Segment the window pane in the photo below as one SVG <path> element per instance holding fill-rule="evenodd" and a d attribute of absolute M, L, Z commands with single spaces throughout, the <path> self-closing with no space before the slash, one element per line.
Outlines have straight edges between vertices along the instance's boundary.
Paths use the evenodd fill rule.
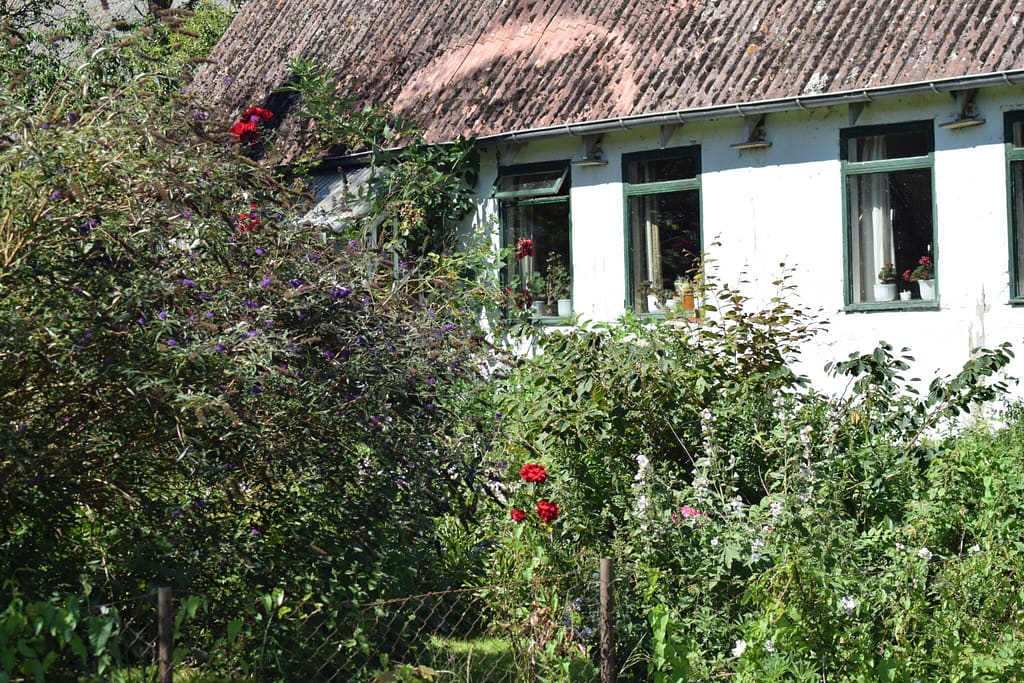
<path fill-rule="evenodd" d="M 931 136 L 927 130 L 887 133 L 876 135 L 867 135 L 850 138 L 848 142 L 848 160 L 852 162 L 871 161 L 909 157 L 924 156 L 932 152 Z"/>
<path fill-rule="evenodd" d="M 1012 123 L 1012 145 L 1015 147 L 1024 147 L 1024 120 Z"/>
<path fill-rule="evenodd" d="M 557 201 L 544 203 L 507 203 L 503 205 L 503 212 L 507 243 L 513 247 L 522 239 L 531 239 L 533 243 L 533 255 L 516 260 L 513 274 L 517 282 L 509 283 L 519 291 L 528 290 L 534 300 L 555 302 L 560 298 L 571 298 L 570 262 L 569 201 Z"/>
<path fill-rule="evenodd" d="M 699 191 L 691 190 L 629 197 L 629 210 L 631 229 L 631 274 L 633 310 L 638 313 L 653 312 L 648 304 L 648 294 L 672 297 L 676 279 L 690 277 L 698 262 L 701 245 Z"/>
<path fill-rule="evenodd" d="M 1016 278 L 1014 296 L 1019 297 L 1024 296 L 1024 161 L 1013 161 L 1011 165 L 1011 188 L 1012 216 L 1014 236 L 1014 258 Z"/>
<path fill-rule="evenodd" d="M 862 303 L 888 299 L 876 297 L 874 285 L 879 283 L 879 271 L 887 264 L 892 263 L 897 273 L 897 290 L 910 292 L 913 299 L 922 297 L 918 281 L 905 281 L 904 274 L 918 266 L 922 257 L 932 258 L 933 229 L 931 175 L 931 169 L 915 169 L 903 171 L 847 176 L 848 223 L 850 232 L 850 278 L 853 303 Z"/>
<path fill-rule="evenodd" d="M 496 186 L 496 192 L 507 196 L 547 194 L 555 195 L 560 193 L 566 173 L 566 168 L 526 173 L 516 173 L 499 176 Z"/>
<path fill-rule="evenodd" d="M 696 178 L 699 172 L 699 159 L 697 154 L 690 153 L 675 157 L 638 160 L 629 164 L 628 183 L 634 184 L 691 179 Z"/>

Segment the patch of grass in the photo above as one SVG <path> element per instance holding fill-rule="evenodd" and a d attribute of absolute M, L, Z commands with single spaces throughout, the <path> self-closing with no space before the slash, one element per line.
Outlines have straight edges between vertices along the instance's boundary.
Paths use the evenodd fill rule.
<path fill-rule="evenodd" d="M 439 680 L 446 681 L 463 681 L 467 683 L 509 683 L 524 679 L 528 673 L 529 663 L 525 660 L 517 661 L 517 652 L 510 639 L 489 637 L 474 638 L 469 640 L 435 637 L 430 640 L 428 649 L 433 659 L 432 667 L 444 672 Z M 574 656 L 568 662 L 568 672 L 563 680 L 577 682 L 597 680 L 597 672 L 592 662 L 583 656 Z"/>

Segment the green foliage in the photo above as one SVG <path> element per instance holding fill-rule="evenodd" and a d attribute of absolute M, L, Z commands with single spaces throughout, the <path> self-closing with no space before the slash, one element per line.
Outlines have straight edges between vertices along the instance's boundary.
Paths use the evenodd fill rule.
<path fill-rule="evenodd" d="M 483 475 L 479 464 L 494 435 L 482 387 L 491 357 L 475 314 L 496 296 L 472 274 L 487 265 L 473 251 L 454 256 L 408 254 L 396 240 L 370 241 L 302 219 L 308 207 L 304 186 L 246 158 L 215 116 L 188 99 L 174 69 L 209 42 L 176 48 L 162 27 L 147 23 L 136 35 L 156 62 L 101 41 L 87 47 L 88 61 L 56 59 L 57 45 L 32 44 L 46 73 L 3 85 L 0 100 L 0 351 L 0 571 L 26 606 L 93 586 L 82 607 L 128 598 L 164 584 L 205 601 L 183 625 L 182 652 L 217 647 L 231 658 L 213 655 L 208 664 L 225 672 L 244 664 L 253 675 L 313 676 L 317 666 L 304 649 L 313 633 L 344 634 L 344 648 L 370 648 L 353 615 L 354 603 L 421 590 L 449 580 L 452 568 L 438 561 L 435 519 L 444 517 L 465 529 L 474 517 Z M 70 639 L 26 644 L 53 671 L 81 668 Z M 198 13 L 190 17 L 201 39 L 220 19 Z M 26 47 L 16 42 L 0 61 L 15 61 Z"/>
<path fill-rule="evenodd" d="M 731 288 L 704 281 L 705 317 L 695 321 L 643 322 L 635 320 L 536 338 L 540 354 L 520 361 L 498 391 L 508 441 L 493 465 L 507 464 L 506 485 L 491 522 L 497 543 L 489 568 L 492 579 L 542 568 L 552 580 L 547 600 L 589 594 L 567 577 L 594 570 L 602 554 L 616 559 L 616 631 L 621 680 L 707 680 L 726 675 L 740 681 L 1017 680 L 1024 598 L 1015 587 L 1021 570 L 1015 535 L 1024 516 L 1019 488 L 1024 468 L 1019 413 L 1011 411 L 1004 431 L 963 431 L 961 416 L 1004 395 L 1007 384 L 999 375 L 1013 356 L 1008 346 L 977 351 L 956 376 L 935 378 L 920 395 L 918 381 L 904 378 L 912 359 L 886 345 L 833 366 L 835 374 L 851 378 L 847 394 L 831 397 L 818 394 L 788 367 L 817 324 L 779 297 L 760 310 Z M 525 461 L 544 463 L 551 474 L 547 484 L 563 515 L 542 537 L 507 520 L 519 494 L 514 474 Z M 582 610 L 581 625 L 595 626 L 595 610 Z"/>
<path fill-rule="evenodd" d="M 116 608 L 106 607 L 101 611 L 91 609 L 76 596 L 51 596 L 48 600 L 27 600 L 16 588 L 0 615 L 0 681 L 9 682 L 11 674 L 19 674 L 40 681 L 72 676 L 85 672 L 101 675 L 108 673 L 121 661 L 121 652 L 118 646 L 122 625 L 120 614 Z"/>
<path fill-rule="evenodd" d="M 299 167 L 316 168 L 316 157 L 327 151 L 362 152 L 371 171 L 369 184 L 352 192 L 349 201 L 365 205 L 367 214 L 352 227 L 365 238 L 385 248 L 414 255 L 430 253 L 449 254 L 459 245 L 457 239 L 464 218 L 473 207 L 479 159 L 475 143 L 462 138 L 444 145 L 426 144 L 421 129 L 389 113 L 384 105 L 357 107 L 352 98 L 339 97 L 336 75 L 307 61 L 296 59 L 288 63 L 293 75 L 292 83 L 282 91 L 299 97 L 294 114 L 306 131 L 305 156 Z"/>

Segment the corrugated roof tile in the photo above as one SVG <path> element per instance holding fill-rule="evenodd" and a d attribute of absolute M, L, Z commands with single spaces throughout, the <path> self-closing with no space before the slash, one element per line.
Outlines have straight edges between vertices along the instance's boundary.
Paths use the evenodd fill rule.
<path fill-rule="evenodd" d="M 976 0 L 964 3 L 936 3 L 932 0 L 729 0 L 504 0 L 319 0 L 248 0 L 195 82 L 205 96 L 238 111 L 261 100 L 287 80 L 286 60 L 300 56 L 336 69 L 346 92 L 392 105 L 396 112 L 420 121 L 430 140 L 443 141 L 461 134 L 485 135 L 521 129 L 826 92 L 835 92 L 1021 68 L 1024 57 L 1024 0 Z"/>

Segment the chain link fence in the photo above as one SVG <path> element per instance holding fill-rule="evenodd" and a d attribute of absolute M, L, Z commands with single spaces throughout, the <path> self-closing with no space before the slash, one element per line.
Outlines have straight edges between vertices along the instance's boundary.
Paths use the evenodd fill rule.
<path fill-rule="evenodd" d="M 311 677 L 319 681 L 461 681 L 477 683 L 513 683 L 547 677 L 576 681 L 597 680 L 598 608 L 599 575 L 575 572 L 514 583 L 444 590 L 356 605 L 349 613 L 347 623 L 334 629 L 315 624 L 315 616 L 304 617 L 308 626 L 309 656 L 319 663 Z"/>
<path fill-rule="evenodd" d="M 67 611 L 78 625 L 70 633 L 78 642 L 39 643 L 38 660 L 56 645 L 65 654 L 46 669 L 46 676 L 74 678 L 88 672 L 109 680 L 165 683 L 222 676 L 242 680 L 293 680 L 386 683 L 393 681 L 508 683 L 539 680 L 580 681 L 612 680 L 614 647 L 601 641 L 602 632 L 611 633 L 611 605 L 602 600 L 610 596 L 611 578 L 598 571 L 596 559 L 592 569 L 555 575 L 537 575 L 500 584 L 456 588 L 364 603 L 331 604 L 288 599 L 281 590 L 262 597 L 254 609 L 245 610 L 227 624 L 211 621 L 202 597 L 171 593 L 168 587 L 123 600 L 52 608 Z M 27 657 L 17 668 L 7 680 L 32 680 L 32 661 Z M 51 621 L 67 620 L 63 612 L 53 613 Z"/>

